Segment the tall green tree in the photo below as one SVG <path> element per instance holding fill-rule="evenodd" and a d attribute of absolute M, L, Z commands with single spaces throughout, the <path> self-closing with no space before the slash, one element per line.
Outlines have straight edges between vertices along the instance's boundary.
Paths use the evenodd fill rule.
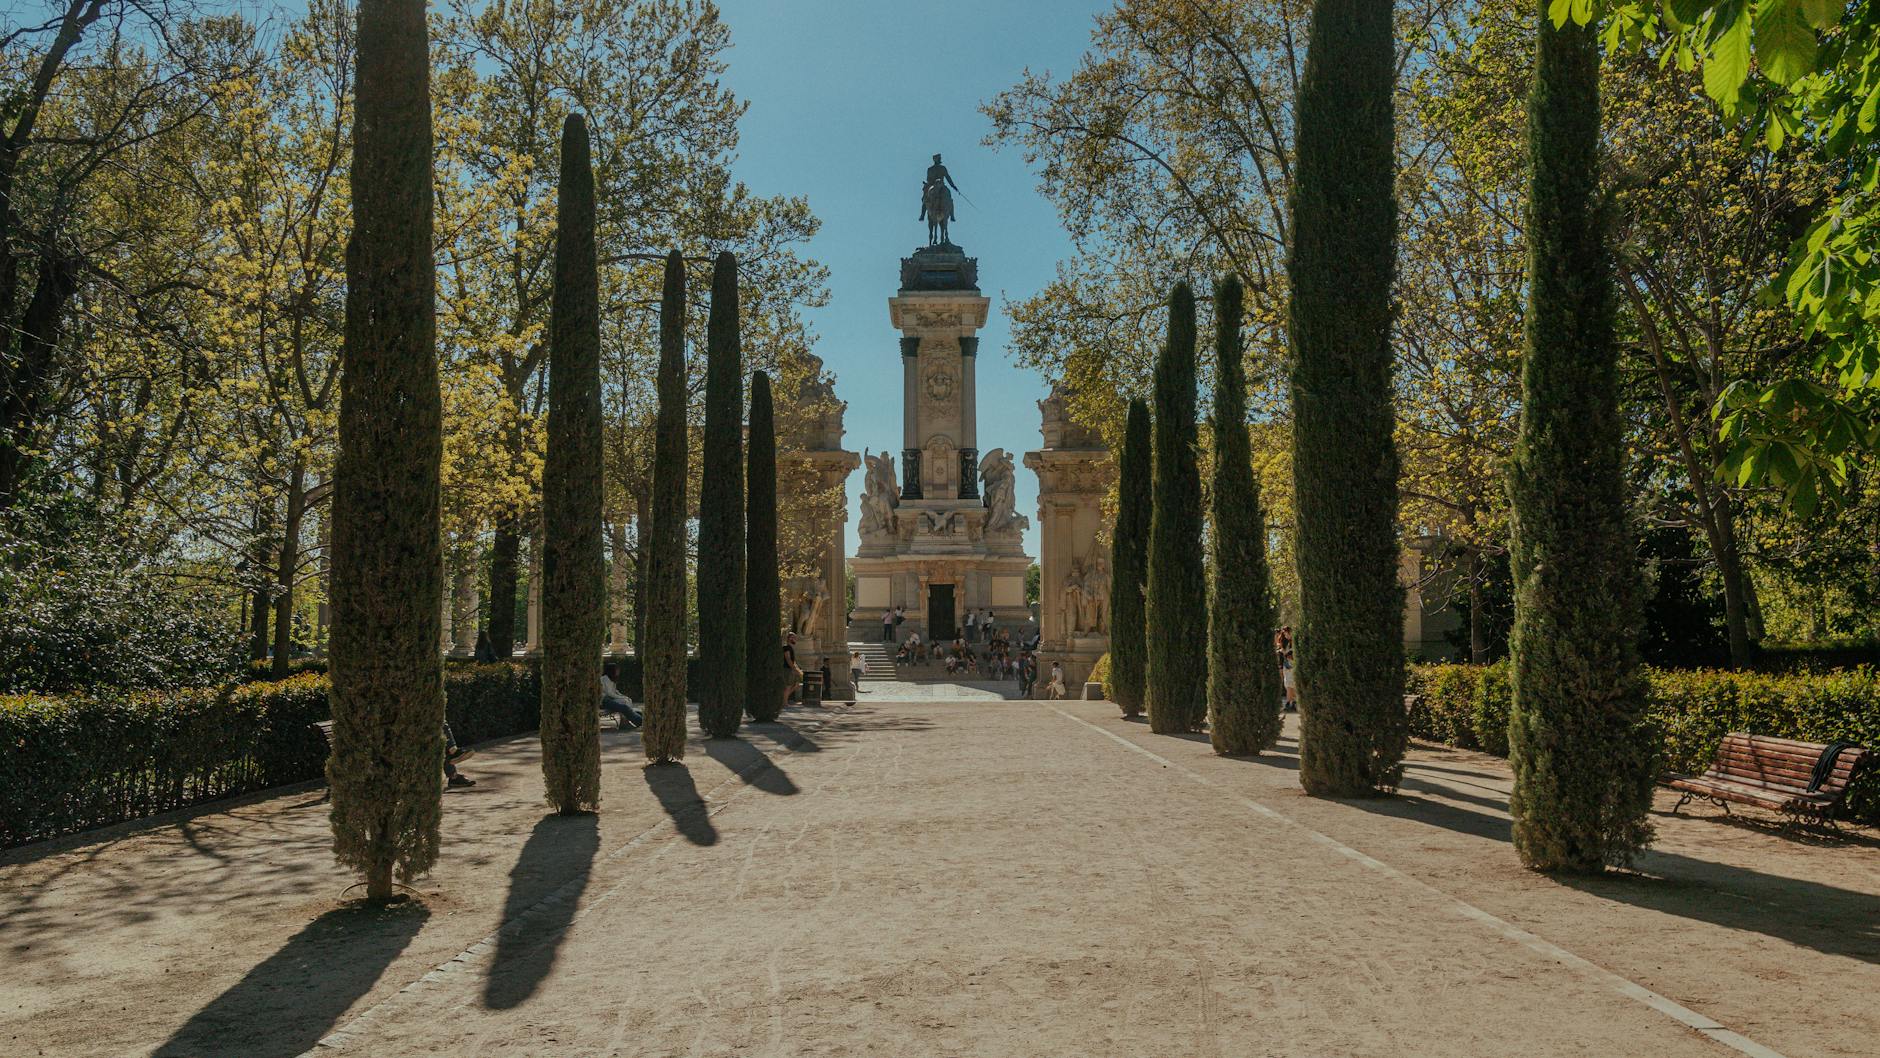
<path fill-rule="evenodd" d="M 440 642 L 443 575 L 440 534 L 441 401 L 435 347 L 431 120 L 426 15 L 423 0 L 360 0 L 352 176 L 354 229 L 348 255 L 339 434 L 332 516 L 334 630 L 331 645 L 332 753 L 327 764 L 335 854 L 340 862 L 365 874 L 368 900 L 391 898 L 394 872 L 406 880 L 430 870 L 438 853 L 441 800 L 444 703 Z"/>
<path fill-rule="evenodd" d="M 653 484 L 646 579 L 647 623 L 644 672 L 645 716 L 642 733 L 645 756 L 657 763 L 681 761 L 685 754 L 686 680 L 686 500 L 687 449 L 684 335 L 685 313 L 685 278 L 683 257 L 674 249 L 666 257 L 660 319 L 660 351 Z"/>
<path fill-rule="evenodd" d="M 1555 25 L 1538 3 L 1536 66 L 1529 99 L 1528 298 L 1521 423 L 1509 475 L 1516 605 L 1510 745 L 1515 782 L 1510 804 L 1515 848 L 1526 866 L 1540 870 L 1595 871 L 1626 862 L 1649 841 L 1654 742 L 1646 729 L 1644 686 L 1637 670 L 1639 583 L 1627 513 L 1622 421 L 1617 404 L 1612 271 L 1599 185 L 1600 57 L 1596 26 Z"/>
<path fill-rule="evenodd" d="M 1231 275 L 1218 282 L 1215 293 L 1216 365 L 1212 427 L 1215 445 L 1212 486 L 1211 563 L 1212 567 L 1208 651 L 1208 703 L 1210 740 L 1216 752 L 1225 755 L 1253 754 L 1269 748 L 1280 738 L 1282 685 L 1272 649 L 1274 614 L 1270 597 L 1265 527 L 1246 420 L 1246 387 L 1241 330 L 1245 297 L 1239 279 Z"/>
<path fill-rule="evenodd" d="M 759 370 L 752 377 L 747 456 L 748 468 L 746 593 L 748 612 L 746 650 L 748 710 L 754 721 L 772 722 L 781 714 L 784 672 L 779 641 L 782 620 L 777 515 L 777 472 L 774 412 L 769 375 Z"/>
<path fill-rule="evenodd" d="M 1296 648 L 1302 723 L 1300 778 L 1308 794 L 1359 797 L 1393 789 L 1399 779 L 1409 731 L 1403 703 L 1402 591 L 1398 583 L 1397 458 L 1393 442 L 1391 300 L 1396 228 L 1393 94 L 1395 67 L 1391 0 L 1318 0 L 1313 10 L 1304 76 L 1299 89 L 1289 269 L 1295 495 L 1301 616 Z"/>
<path fill-rule="evenodd" d="M 1133 398 L 1128 405 L 1125 435 L 1119 461 L 1118 509 L 1112 545 L 1110 693 L 1127 718 L 1141 715 L 1146 705 L 1144 680 L 1147 648 L 1144 595 L 1152 514 L 1152 455 L 1151 416 L 1146 402 Z"/>
<path fill-rule="evenodd" d="M 1195 305 L 1192 290 L 1185 281 L 1176 283 L 1169 297 L 1168 336 L 1155 370 L 1153 510 L 1149 536 L 1145 628 L 1155 630 L 1147 637 L 1145 701 L 1153 732 L 1166 734 L 1198 730 L 1207 715 L 1207 598 L 1202 541 L 1203 510 L 1197 458 Z"/>
<path fill-rule="evenodd" d="M 594 705 L 600 700 L 600 647 L 606 624 L 605 567 L 601 541 L 602 481 L 599 289 L 595 231 L 594 187 L 586 122 L 580 114 L 566 118 L 562 137 L 558 216 L 549 325 L 549 383 L 548 436 L 543 479 L 544 529 L 540 724 L 546 797 L 563 815 L 593 809 L 600 801 L 598 714 Z"/>
<path fill-rule="evenodd" d="M 700 489 L 698 586 L 699 624 L 700 723 L 706 734 L 714 739 L 736 736 L 746 704 L 745 507 L 743 432 L 742 351 L 738 312 L 738 273 L 735 255 L 723 251 L 715 259 L 707 337 L 703 469 Z"/>

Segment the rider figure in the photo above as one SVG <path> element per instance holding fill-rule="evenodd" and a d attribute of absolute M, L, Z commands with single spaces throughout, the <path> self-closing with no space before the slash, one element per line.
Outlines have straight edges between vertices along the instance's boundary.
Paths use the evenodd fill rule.
<path fill-rule="evenodd" d="M 927 191 L 938 185 L 949 186 L 955 191 L 959 190 L 942 161 L 942 155 L 937 153 L 932 156 L 933 164 L 928 168 L 923 186 L 922 209 L 920 219 L 927 220 Z"/>

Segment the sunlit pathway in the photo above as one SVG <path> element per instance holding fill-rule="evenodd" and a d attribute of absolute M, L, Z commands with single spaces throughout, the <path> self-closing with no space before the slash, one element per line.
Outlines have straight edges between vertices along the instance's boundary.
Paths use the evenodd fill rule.
<path fill-rule="evenodd" d="M 1289 1055 L 1724 1054 L 1732 1052 L 1622 990 L 1629 978 L 1535 950 L 1493 923 L 1466 917 L 1450 894 L 1474 900 L 1478 883 L 1463 876 L 1423 883 L 1366 867 L 1351 854 L 1247 803 L 1247 794 L 1296 809 L 1287 756 L 1266 764 L 1198 759 L 1204 744 L 1147 737 L 1100 704 L 862 704 L 829 726 L 867 732 L 825 752 L 794 752 L 754 788 L 689 817 L 588 884 L 574 916 L 553 911 L 347 1022 L 327 1047 L 341 1053 L 733 1055 Z M 1314 808 L 1379 822 L 1350 806 L 1315 804 Z M 1375 855 L 1416 849 L 1400 839 Z M 1124 743 L 1146 742 L 1161 762 Z M 1382 818 L 1398 832 L 1418 824 Z"/>

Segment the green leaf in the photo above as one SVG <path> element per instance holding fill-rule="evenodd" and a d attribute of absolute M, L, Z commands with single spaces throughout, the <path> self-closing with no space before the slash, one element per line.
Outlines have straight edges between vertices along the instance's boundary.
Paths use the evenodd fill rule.
<path fill-rule="evenodd" d="M 1838 23 L 1847 5 L 1845 0 L 1800 0 L 1801 11 L 1811 25 L 1819 29 L 1829 29 Z"/>
<path fill-rule="evenodd" d="M 1695 26 L 1703 15 L 1711 6 L 1710 0 L 1666 0 L 1665 9 L 1677 28 Z"/>
<path fill-rule="evenodd" d="M 1749 71 L 1751 48 L 1750 19 L 1740 14 L 1737 20 L 1713 43 L 1704 66 L 1704 81 L 1706 92 L 1715 100 L 1726 107 L 1735 106 Z"/>
<path fill-rule="evenodd" d="M 1570 17 L 1575 0 L 1549 0 L 1548 9 L 1548 16 L 1553 26 L 1557 30 L 1563 28 Z"/>
<path fill-rule="evenodd" d="M 1877 80 L 1873 88 L 1864 101 L 1857 115 L 1857 126 L 1861 132 L 1870 133 L 1875 130 L 1877 113 L 1880 113 L 1880 80 Z"/>
<path fill-rule="evenodd" d="M 1765 74 L 1776 83 L 1786 86 L 1813 72 L 1817 55 L 1817 38 L 1798 6 L 1788 0 L 1773 0 L 1753 20 L 1753 38 L 1755 58 Z"/>
<path fill-rule="evenodd" d="M 1794 513 L 1802 519 L 1810 518 L 1816 511 L 1819 499 L 1816 476 L 1812 472 L 1803 475 L 1789 491 L 1789 504 Z"/>

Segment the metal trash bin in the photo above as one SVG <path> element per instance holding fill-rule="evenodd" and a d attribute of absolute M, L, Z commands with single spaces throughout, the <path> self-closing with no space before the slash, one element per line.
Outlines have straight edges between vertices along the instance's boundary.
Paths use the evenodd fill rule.
<path fill-rule="evenodd" d="M 822 701 L 825 690 L 820 670 L 811 670 L 804 673 L 802 689 L 802 700 L 804 704 L 818 703 Z"/>

